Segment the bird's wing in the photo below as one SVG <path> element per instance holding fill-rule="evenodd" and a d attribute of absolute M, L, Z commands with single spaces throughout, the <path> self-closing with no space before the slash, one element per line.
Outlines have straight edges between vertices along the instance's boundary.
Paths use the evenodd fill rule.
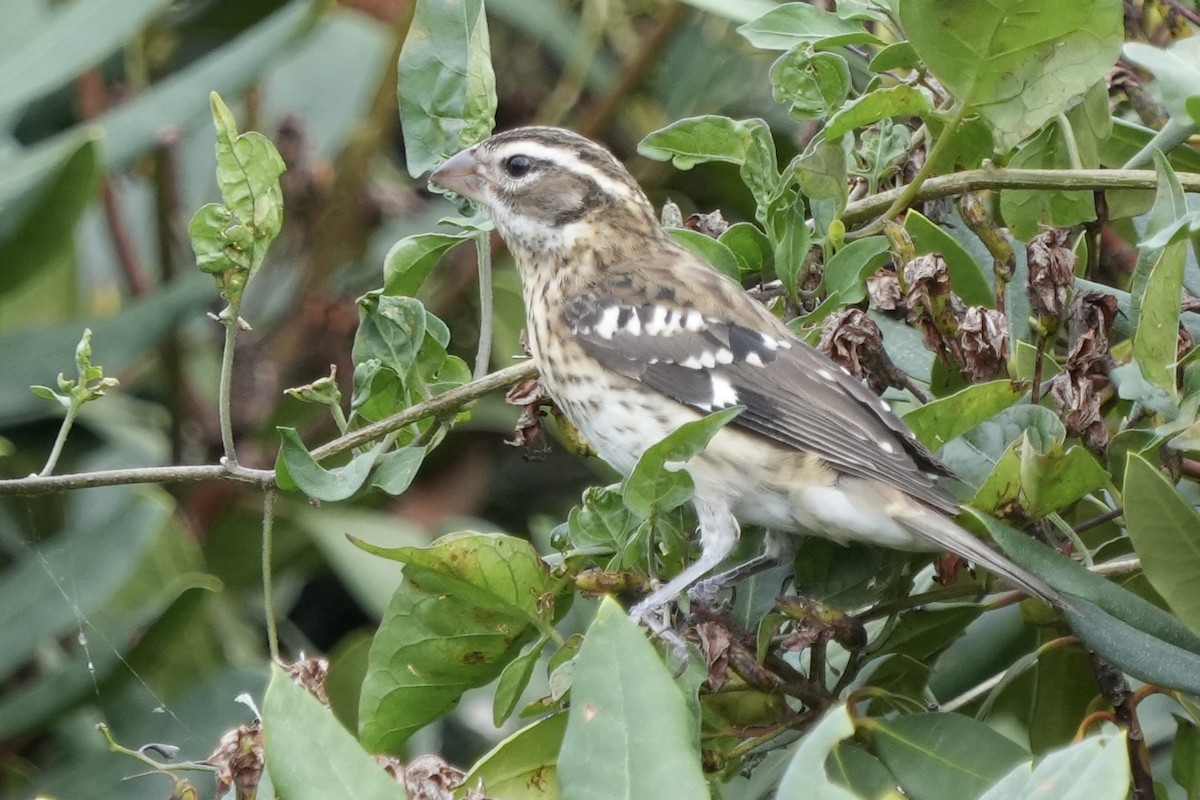
<path fill-rule="evenodd" d="M 652 299 L 644 291 L 622 293 L 594 287 L 569 299 L 562 316 L 584 350 L 606 367 L 704 413 L 738 405 L 746 409 L 731 423 L 793 449 L 817 454 L 838 471 L 892 485 L 938 510 L 956 515 L 959 506 L 952 496 L 936 483 L 935 474 L 949 474 L 947 469 L 873 393 L 832 361 L 792 335 L 738 289 L 726 296 L 724 304 L 707 303 L 704 312 L 679 299 L 676 291 L 661 292 Z"/>

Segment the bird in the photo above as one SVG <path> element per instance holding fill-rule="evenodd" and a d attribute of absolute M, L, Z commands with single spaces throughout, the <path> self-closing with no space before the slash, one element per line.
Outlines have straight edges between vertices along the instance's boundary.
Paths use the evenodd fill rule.
<path fill-rule="evenodd" d="M 645 450 L 684 424 L 729 407 L 741 411 L 713 437 L 703 451 L 683 465 L 693 482 L 700 546 L 698 558 L 635 605 L 630 616 L 661 634 L 667 607 L 726 560 L 739 539 L 742 523 L 763 526 L 775 534 L 818 534 L 842 543 L 863 542 L 902 550 L 956 553 L 1048 603 L 1061 606 L 1061 596 L 1043 580 L 956 524 L 961 505 L 940 481 L 952 473 L 878 396 L 838 364 L 806 343 L 738 284 L 676 242 L 660 224 L 652 203 L 622 163 L 608 149 L 570 130 L 532 125 L 500 132 L 451 156 L 429 176 L 432 184 L 474 202 L 488 215 L 513 258 L 522 284 L 528 348 L 550 397 L 601 459 L 627 476 Z"/>

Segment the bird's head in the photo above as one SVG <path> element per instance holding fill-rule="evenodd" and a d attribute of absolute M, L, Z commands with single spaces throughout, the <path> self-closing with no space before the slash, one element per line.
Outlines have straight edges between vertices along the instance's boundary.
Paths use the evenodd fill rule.
<path fill-rule="evenodd" d="M 584 241 L 596 241 L 596 234 L 646 233 L 660 230 L 651 204 L 627 170 L 608 150 L 569 130 L 545 127 L 528 127 L 502 132 L 453 156 L 431 175 L 431 183 L 475 201 L 486 211 L 511 249 L 533 253 L 572 250 Z"/>

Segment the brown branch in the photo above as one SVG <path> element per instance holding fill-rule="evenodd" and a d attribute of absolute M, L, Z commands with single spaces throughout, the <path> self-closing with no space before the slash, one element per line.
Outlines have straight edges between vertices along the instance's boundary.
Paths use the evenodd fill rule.
<path fill-rule="evenodd" d="M 1039 189 L 1100 191 L 1115 189 L 1155 189 L 1158 183 L 1157 173 L 1152 170 L 1123 170 L 1013 169 L 988 166 L 983 168 L 928 178 L 913 197 L 911 202 L 921 202 L 986 189 Z M 847 205 L 841 219 L 848 225 L 863 223 L 884 212 L 902 195 L 907 187 L 901 186 Z M 1200 192 L 1200 174 L 1179 173 L 1178 178 L 1185 192 Z M 865 231 L 857 231 L 856 236 L 864 235 Z"/>
<path fill-rule="evenodd" d="M 1103 660 L 1093 652 L 1089 652 L 1089 663 L 1101 692 L 1112 707 L 1113 721 L 1125 731 L 1133 785 L 1131 800 L 1154 800 L 1155 794 L 1149 754 L 1137 714 L 1133 694 L 1123 673 Z"/>
<path fill-rule="evenodd" d="M 275 470 L 252 469 L 233 464 L 155 467 L 100 471 L 41 477 L 36 475 L 23 478 L 0 480 L 0 495 L 37 495 L 100 486 L 158 483 L 201 482 L 219 480 L 238 482 L 270 487 L 275 481 Z M 430 416 L 441 418 L 449 416 L 476 399 L 497 390 L 536 376 L 538 371 L 532 361 L 523 361 L 404 410 L 376 423 L 351 432 L 312 451 L 312 455 L 319 461 L 368 442 Z"/>

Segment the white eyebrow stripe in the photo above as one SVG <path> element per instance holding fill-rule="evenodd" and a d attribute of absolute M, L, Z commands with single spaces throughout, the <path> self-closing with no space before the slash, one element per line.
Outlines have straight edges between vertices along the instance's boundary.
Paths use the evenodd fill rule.
<path fill-rule="evenodd" d="M 496 154 L 501 160 L 506 157 L 520 154 L 539 160 L 547 161 L 585 175 L 593 180 L 608 194 L 614 196 L 622 196 L 631 192 L 628 185 L 613 178 L 591 165 L 574 156 L 568 149 L 548 146 L 538 142 L 525 140 L 509 142 L 497 149 Z"/>

